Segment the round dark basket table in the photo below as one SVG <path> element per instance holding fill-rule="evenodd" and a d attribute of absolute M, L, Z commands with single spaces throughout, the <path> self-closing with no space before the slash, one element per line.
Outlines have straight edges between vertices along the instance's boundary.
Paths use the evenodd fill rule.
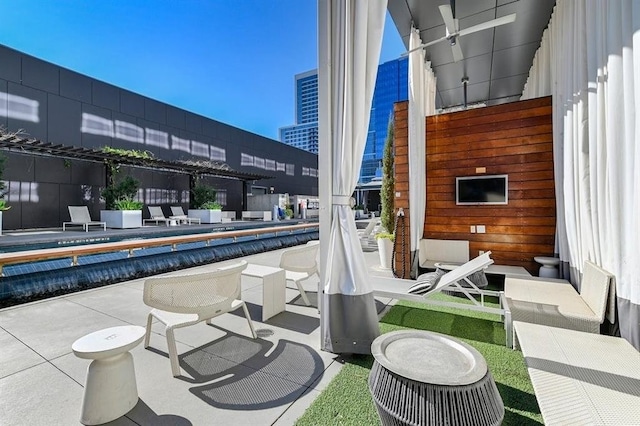
<path fill-rule="evenodd" d="M 475 349 L 467 344 L 449 336 L 427 331 L 403 330 L 380 335 L 372 344 L 372 353 L 375 359 L 369 378 L 369 387 L 380 418 L 383 425 L 462 425 L 477 426 L 501 424 L 504 416 L 504 405 L 483 356 Z"/>

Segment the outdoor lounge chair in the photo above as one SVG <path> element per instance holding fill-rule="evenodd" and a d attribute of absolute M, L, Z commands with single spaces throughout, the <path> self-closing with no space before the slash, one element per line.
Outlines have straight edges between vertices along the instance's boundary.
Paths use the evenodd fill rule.
<path fill-rule="evenodd" d="M 281 255 L 279 267 L 285 270 L 286 281 L 293 281 L 297 287 L 306 306 L 310 306 L 310 302 L 302 285 L 302 281 L 306 280 L 315 274 L 318 274 L 316 259 L 319 247 L 319 241 L 309 241 L 306 245 L 300 246 L 283 251 Z"/>
<path fill-rule="evenodd" d="M 78 226 L 82 226 L 84 231 L 88 233 L 89 226 L 94 225 L 98 226 L 102 226 L 104 231 L 106 231 L 106 222 L 94 221 L 92 220 L 87 206 L 68 206 L 68 209 L 70 217 L 70 222 L 63 222 L 63 231 L 65 231 L 67 226 L 71 225 Z"/>
<path fill-rule="evenodd" d="M 247 261 L 242 261 L 227 267 L 220 268 L 212 272 L 188 275 L 179 275 L 149 278 L 144 283 L 143 299 L 145 304 L 155 309 L 148 314 L 144 347 L 149 348 L 152 323 L 154 317 L 164 325 L 173 377 L 180 376 L 180 369 L 174 334 L 175 329 L 193 325 L 205 321 L 210 325 L 212 318 L 237 309 L 242 308 L 249 325 L 253 339 L 257 337 L 254 327 L 245 304 L 240 298 L 241 286 L 241 273 L 247 266 Z"/>
<path fill-rule="evenodd" d="M 149 219 L 144 219 L 143 223 L 151 222 L 155 222 L 157 226 L 158 222 L 164 222 L 168 227 L 171 223 L 171 221 L 175 221 L 177 219 L 173 219 L 165 217 L 160 206 L 148 206 L 150 217 Z"/>
<path fill-rule="evenodd" d="M 485 306 L 485 296 L 493 296 L 502 300 L 502 292 L 480 289 L 469 277 L 475 273 L 484 269 L 494 262 L 490 257 L 491 251 L 487 252 L 455 268 L 443 275 L 436 273 L 430 273 L 421 275 L 418 280 L 410 280 L 376 276 L 370 276 L 374 295 L 378 297 L 385 297 L 393 299 L 406 300 L 435 305 L 452 307 L 504 315 L 504 309 Z M 465 296 L 472 303 L 462 303 L 450 301 L 436 300 L 429 297 L 446 289 L 449 293 L 454 291 Z M 459 281 L 464 281 L 464 287 Z M 477 300 L 478 295 L 480 300 Z"/>
<path fill-rule="evenodd" d="M 366 228 L 362 230 L 358 230 L 358 237 L 360 241 L 363 251 L 373 251 L 377 250 L 377 242 L 375 236 L 374 230 L 380 225 L 380 219 L 371 219 L 368 224 Z"/>
<path fill-rule="evenodd" d="M 186 223 L 190 225 L 193 223 L 201 224 L 201 219 L 196 217 L 188 217 L 184 212 L 182 206 L 171 206 L 171 210 L 172 214 L 169 219 L 176 219 L 182 223 Z"/>

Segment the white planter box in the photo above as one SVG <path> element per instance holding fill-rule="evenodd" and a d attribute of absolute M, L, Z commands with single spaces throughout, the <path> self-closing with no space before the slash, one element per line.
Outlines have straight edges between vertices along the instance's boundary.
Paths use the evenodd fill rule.
<path fill-rule="evenodd" d="M 121 229 L 142 227 L 142 210 L 100 210 L 100 221 L 105 222 L 108 228 L 116 228 Z"/>
<path fill-rule="evenodd" d="M 222 210 L 215 210 L 193 209 L 188 209 L 188 217 L 200 218 L 201 223 L 209 223 L 207 224 L 216 223 L 222 223 Z"/>

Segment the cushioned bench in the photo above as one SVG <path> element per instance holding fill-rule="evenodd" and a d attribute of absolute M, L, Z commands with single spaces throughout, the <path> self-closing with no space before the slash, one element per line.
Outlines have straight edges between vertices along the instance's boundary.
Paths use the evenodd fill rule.
<path fill-rule="evenodd" d="M 581 332 L 573 330 L 521 322 L 513 322 L 545 425 L 628 425 L 640 423 L 640 354 L 629 342 L 621 338 Z"/>
<path fill-rule="evenodd" d="M 419 266 L 421 270 L 434 270 L 438 268 L 438 264 L 447 264 L 460 265 L 469 261 L 469 241 L 463 240 L 421 239 L 419 243 Z M 524 268 L 520 266 L 498 265 L 492 264 L 484 270 L 485 274 L 508 276 L 520 276 L 531 277 L 530 273 Z"/>
<path fill-rule="evenodd" d="M 518 344 L 513 332 L 512 321 L 520 321 L 599 334 L 601 324 L 604 320 L 607 309 L 607 300 L 609 300 L 609 319 L 613 324 L 615 312 L 615 294 L 609 295 L 610 291 L 615 291 L 612 283 L 613 275 L 591 262 L 585 261 L 580 293 L 566 280 L 543 278 L 529 278 L 509 276 L 505 279 L 504 301 L 505 313 L 505 325 L 507 336 L 507 345 L 517 348 Z"/>
<path fill-rule="evenodd" d="M 272 220 L 272 213 L 269 211 L 243 211 L 242 214 L 242 220 L 252 220 L 254 219 L 268 221 Z"/>
<path fill-rule="evenodd" d="M 424 269 L 436 269 L 436 263 L 455 263 L 462 264 L 469 261 L 469 241 L 465 240 L 451 240 L 429 239 L 421 239 L 419 243 L 419 266 Z"/>

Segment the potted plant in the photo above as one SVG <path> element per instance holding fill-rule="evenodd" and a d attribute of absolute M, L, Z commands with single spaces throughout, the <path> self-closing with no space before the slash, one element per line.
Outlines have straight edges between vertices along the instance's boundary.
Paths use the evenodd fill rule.
<path fill-rule="evenodd" d="M 216 196 L 217 192 L 213 187 L 199 183 L 192 190 L 192 204 L 194 208 L 188 210 L 188 216 L 200 219 L 201 223 L 222 223 L 222 205 L 216 201 Z"/>
<path fill-rule="evenodd" d="M 293 214 L 294 214 L 292 209 L 290 208 L 286 208 L 284 212 L 285 218 L 285 219 L 289 219 L 293 218 Z"/>
<path fill-rule="evenodd" d="M 380 265 L 381 269 L 391 269 L 392 258 L 393 250 L 394 234 L 385 232 L 380 232 L 375 235 L 376 240 L 378 245 L 379 256 L 380 260 Z"/>
<path fill-rule="evenodd" d="M 106 222 L 107 227 L 123 229 L 128 228 L 137 228 L 142 226 L 142 209 L 143 203 L 134 199 L 138 192 L 139 182 L 130 176 L 126 176 L 121 182 L 108 185 L 102 192 L 102 197 L 104 198 L 107 210 L 101 210 L 100 215 L 101 221 Z"/>
<path fill-rule="evenodd" d="M 365 208 L 364 205 L 359 204 L 354 206 L 356 220 L 357 219 L 364 217 L 364 212 Z"/>
<path fill-rule="evenodd" d="M 378 244 L 381 265 L 384 269 L 388 264 L 387 270 L 392 267 L 391 263 L 393 250 L 394 214 L 394 201 L 393 148 L 393 137 L 394 133 L 393 120 L 391 116 L 388 125 L 388 130 L 383 153 L 382 166 L 382 181 L 380 194 L 381 200 L 381 228 L 384 230 L 376 236 Z"/>

